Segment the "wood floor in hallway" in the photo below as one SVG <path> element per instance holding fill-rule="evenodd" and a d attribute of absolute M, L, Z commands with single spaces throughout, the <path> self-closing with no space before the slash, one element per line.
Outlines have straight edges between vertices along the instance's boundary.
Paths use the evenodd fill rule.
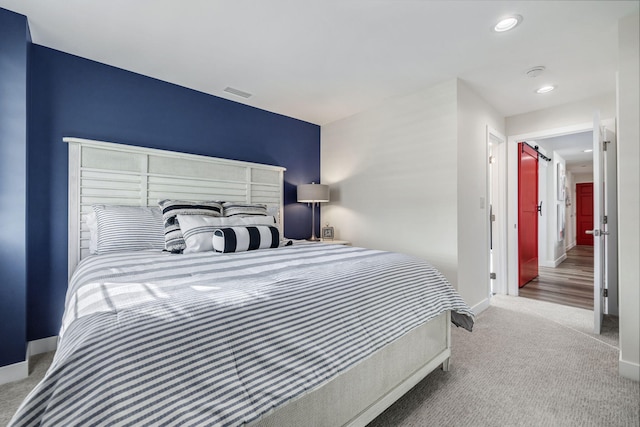
<path fill-rule="evenodd" d="M 539 300 L 570 306 L 593 310 L 593 246 L 576 246 L 567 252 L 567 257 L 557 268 L 539 267 L 539 276 L 519 289 L 519 296 Z"/>

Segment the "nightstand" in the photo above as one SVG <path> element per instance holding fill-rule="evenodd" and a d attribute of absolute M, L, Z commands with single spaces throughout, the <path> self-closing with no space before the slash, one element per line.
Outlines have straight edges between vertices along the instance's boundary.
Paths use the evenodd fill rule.
<path fill-rule="evenodd" d="M 321 242 L 324 243 L 330 244 L 345 245 L 351 245 L 351 243 L 350 241 L 342 240 L 337 240 L 321 239 Z"/>

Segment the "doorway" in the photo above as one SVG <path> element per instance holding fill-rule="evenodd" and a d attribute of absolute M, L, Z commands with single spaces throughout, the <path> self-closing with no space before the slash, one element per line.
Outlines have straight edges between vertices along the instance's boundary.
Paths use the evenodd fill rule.
<path fill-rule="evenodd" d="M 568 251 L 566 259 L 557 267 L 539 267 L 539 275 L 525 286 L 519 289 L 519 296 L 527 298 L 590 310 L 594 310 L 594 302 L 593 291 L 594 285 L 593 246 L 575 246 Z"/>
<path fill-rule="evenodd" d="M 549 287 L 554 280 L 568 281 L 574 276 L 577 283 L 573 285 L 580 287 L 586 281 L 591 287 L 590 301 L 593 307 L 593 283 L 592 274 L 587 269 L 586 276 L 579 273 L 580 263 L 594 265 L 590 251 L 583 251 L 576 241 L 577 230 L 575 213 L 576 201 L 575 184 L 585 182 L 584 171 L 580 170 L 567 173 L 566 187 L 560 188 L 556 170 L 557 162 L 553 162 L 548 169 L 554 169 L 555 178 L 549 181 L 547 192 L 554 195 L 552 188 L 557 192 L 557 196 L 549 196 L 546 212 L 549 236 L 555 236 L 557 240 L 550 243 L 547 263 L 541 262 L 539 279 L 531 284 L 529 292 L 525 290 L 523 295 L 529 293 L 546 300 L 553 299 L 554 296 Z M 517 141 L 533 141 L 537 146 L 540 141 L 582 133 L 591 135 L 586 138 L 592 142 L 593 130 L 593 123 L 583 123 L 585 124 L 508 137 L 509 166 L 508 170 L 509 182 L 517 182 Z M 526 288 L 518 289 L 517 253 L 510 251 L 508 255 L 509 271 L 509 279 L 508 294 L 517 296 Z M 518 235 L 517 206 L 513 203 L 509 203 L 509 225 L 508 230 L 510 247 L 518 247 Z M 571 305 L 588 306 L 586 301 L 568 304 L 563 295 L 555 295 L 557 303 Z M 517 200 L 518 193 L 514 186 L 510 186 L 508 197 L 512 200 Z M 554 243 L 562 249 L 560 255 L 555 251 Z M 561 190 L 565 192 L 565 198 L 560 197 Z M 587 163 L 592 166 L 593 161 L 591 157 Z M 549 148 L 548 154 L 556 150 Z M 586 297 L 576 297 L 581 301 Z M 546 296 L 541 296 L 546 292 L 550 294 Z M 564 262 L 563 268 L 557 269 Z"/>

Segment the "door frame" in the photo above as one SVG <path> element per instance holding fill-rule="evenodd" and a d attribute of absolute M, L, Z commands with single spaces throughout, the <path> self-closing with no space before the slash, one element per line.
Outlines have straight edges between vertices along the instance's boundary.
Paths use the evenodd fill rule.
<path fill-rule="evenodd" d="M 508 136 L 507 139 L 507 147 L 508 169 L 507 173 L 508 183 L 513 183 L 507 186 L 507 199 L 508 203 L 507 222 L 507 229 L 506 231 L 509 248 L 518 248 L 518 194 L 517 183 L 518 177 L 517 142 L 523 141 L 548 138 L 589 131 L 593 131 L 593 122 L 586 122 L 580 124 L 536 131 L 530 133 Z M 518 253 L 514 250 L 508 250 L 507 255 L 508 282 L 507 291 L 508 295 L 518 296 Z M 602 121 L 605 124 L 613 123 L 613 119 Z"/>
<path fill-rule="evenodd" d="M 507 294 L 507 285 L 508 281 L 507 268 L 507 196 L 507 139 L 503 134 L 487 125 L 487 141 L 488 151 L 494 159 L 489 159 L 491 172 L 488 176 L 488 198 L 495 220 L 491 226 L 491 218 L 489 218 L 489 234 L 493 228 L 494 233 L 493 246 L 493 254 L 489 251 L 490 273 L 496 273 L 496 279 L 491 279 L 490 293 Z"/>

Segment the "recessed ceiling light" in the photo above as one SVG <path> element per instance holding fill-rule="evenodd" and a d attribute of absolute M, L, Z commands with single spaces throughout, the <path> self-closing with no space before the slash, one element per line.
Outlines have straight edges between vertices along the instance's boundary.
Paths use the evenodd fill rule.
<path fill-rule="evenodd" d="M 583 150 L 583 152 L 588 153 L 593 151 L 593 149 L 587 149 Z"/>
<path fill-rule="evenodd" d="M 523 19 L 521 15 L 512 15 L 502 19 L 494 26 L 493 30 L 496 32 L 503 32 L 508 31 L 516 27 Z"/>
<path fill-rule="evenodd" d="M 535 93 L 541 94 L 550 92 L 554 90 L 555 88 L 556 87 L 552 85 L 548 85 L 546 86 L 541 87 L 535 91 L 537 92 Z"/>

